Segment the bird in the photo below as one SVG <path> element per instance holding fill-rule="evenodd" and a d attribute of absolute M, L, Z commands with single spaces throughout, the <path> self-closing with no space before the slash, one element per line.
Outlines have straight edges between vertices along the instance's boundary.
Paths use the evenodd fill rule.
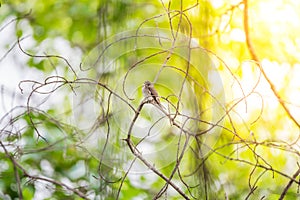
<path fill-rule="evenodd" d="M 151 103 L 154 103 L 163 108 L 162 104 L 160 102 L 159 98 L 158 93 L 154 87 L 153 82 L 152 84 L 149 80 L 145 81 L 142 89 L 143 96 L 149 100 L 150 100 Z"/>

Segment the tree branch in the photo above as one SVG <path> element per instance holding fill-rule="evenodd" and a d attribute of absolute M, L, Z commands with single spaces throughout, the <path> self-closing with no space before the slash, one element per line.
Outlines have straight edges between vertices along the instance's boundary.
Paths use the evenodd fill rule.
<path fill-rule="evenodd" d="M 292 180 L 295 179 L 300 173 L 300 168 L 298 164 L 298 169 L 294 175 L 293 174 L 293 178 L 288 183 L 284 189 L 279 199 L 279 200 L 283 200 L 283 199 L 286 194 L 288 190 L 291 186 L 294 181 L 295 180 Z"/>
<path fill-rule="evenodd" d="M 281 96 L 279 94 L 271 80 L 268 77 L 266 73 L 263 69 L 260 63 L 261 63 L 259 58 L 256 52 L 252 43 L 252 42 L 249 31 L 249 27 L 248 10 L 248 0 L 243 0 L 244 4 L 244 28 L 246 40 L 246 43 L 250 54 L 253 60 L 256 62 L 260 69 L 264 77 L 268 83 L 273 93 L 276 97 L 279 102 L 287 114 L 290 119 L 295 123 L 298 128 L 300 128 L 300 124 L 294 117 L 289 110 Z"/>

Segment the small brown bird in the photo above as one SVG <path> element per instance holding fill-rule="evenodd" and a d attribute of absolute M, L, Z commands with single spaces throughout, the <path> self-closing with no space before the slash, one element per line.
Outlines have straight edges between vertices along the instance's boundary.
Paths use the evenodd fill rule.
<path fill-rule="evenodd" d="M 155 89 L 153 84 L 149 81 L 145 81 L 143 87 L 142 92 L 145 98 L 149 99 L 152 102 L 150 103 L 154 103 L 156 104 L 163 108 L 163 107 L 160 102 L 159 98 L 158 93 Z"/>

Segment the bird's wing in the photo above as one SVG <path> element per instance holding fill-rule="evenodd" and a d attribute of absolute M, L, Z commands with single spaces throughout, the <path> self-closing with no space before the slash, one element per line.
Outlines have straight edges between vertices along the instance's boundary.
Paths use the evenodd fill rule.
<path fill-rule="evenodd" d="M 155 87 L 150 87 L 149 93 L 150 91 L 151 95 L 151 96 L 158 97 L 158 93 L 157 92 L 154 88 Z"/>
<path fill-rule="evenodd" d="M 155 87 L 150 87 L 149 90 L 151 94 L 151 95 L 156 103 L 159 105 L 160 105 L 160 102 L 159 97 L 157 91 L 153 88 Z"/>

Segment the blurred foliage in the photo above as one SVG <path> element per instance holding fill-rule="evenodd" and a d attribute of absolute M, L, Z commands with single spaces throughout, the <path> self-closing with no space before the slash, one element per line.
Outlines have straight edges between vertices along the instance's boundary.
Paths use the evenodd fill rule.
<path fill-rule="evenodd" d="M 278 199 L 288 182 L 296 171 L 299 160 L 299 127 L 292 123 L 288 114 L 281 109 L 270 88 L 260 76 L 259 68 L 250 61 L 243 25 L 243 3 L 234 1 L 182 1 L 103 0 L 23 1 L 2 1 L 0 9 L 0 35 L 13 26 L 12 40 L 1 46 L 0 65 L 10 58 L 18 71 L 24 69 L 33 75 L 19 86 L 24 94 L 20 98 L 22 103 L 0 117 L 0 199 L 15 199 L 19 197 L 18 182 L 21 186 L 23 199 L 81 199 L 79 193 L 89 199 L 151 199 L 166 186 L 166 181 L 154 173 L 130 152 L 125 140 L 135 112 L 130 106 L 137 108 L 142 98 L 141 86 L 144 80 L 156 80 L 155 87 L 163 98 L 161 102 L 179 106 L 182 119 L 176 121 L 199 136 L 190 137 L 181 130 L 169 125 L 169 119 L 153 112 L 151 105 L 145 105 L 132 131 L 132 142 L 146 152 L 143 156 L 181 189 L 187 195 L 196 199 L 247 199 Z M 273 24 L 272 17 L 264 11 L 270 1 L 251 1 L 249 17 L 251 21 L 250 31 L 257 51 L 272 81 L 276 83 L 291 109 L 295 109 L 296 95 L 290 95 L 300 88 L 294 88 L 288 72 L 296 74 L 299 63 L 299 41 L 298 37 L 299 23 L 289 18 L 276 18 L 278 24 Z M 289 2 L 281 4 L 284 11 L 292 13 L 295 18 L 299 17 L 296 11 L 300 4 Z M 169 184 L 161 198 L 172 199 L 183 199 Z M 286 195 L 286 200 L 299 198 L 295 181 Z M 272 13 L 281 11 L 279 2 L 271 8 Z M 173 172 L 182 151 L 184 154 L 180 166 Z M 21 42 L 23 53 L 17 48 L 16 39 L 24 38 Z M 179 39 L 174 44 L 171 39 L 175 34 Z M 17 161 L 20 166 L 16 170 L 12 160 Z M 9 49 L 14 47 L 19 51 L 11 53 Z M 166 108 L 175 113 L 175 106 Z M 30 54 L 24 59 L 24 51 Z M 55 182 L 37 179 L 46 178 Z M 272 75 L 271 71 L 276 71 L 278 75 Z M 220 75 L 223 85 L 218 83 Z M 73 191 L 62 185 L 67 184 Z M 185 10 L 184 14 L 180 15 L 180 10 Z M 183 91 L 181 100 L 179 91 Z M 147 136 L 154 136 L 147 141 Z M 266 20 L 260 20 L 266 15 Z M 186 48 L 188 44 L 193 48 Z"/>

